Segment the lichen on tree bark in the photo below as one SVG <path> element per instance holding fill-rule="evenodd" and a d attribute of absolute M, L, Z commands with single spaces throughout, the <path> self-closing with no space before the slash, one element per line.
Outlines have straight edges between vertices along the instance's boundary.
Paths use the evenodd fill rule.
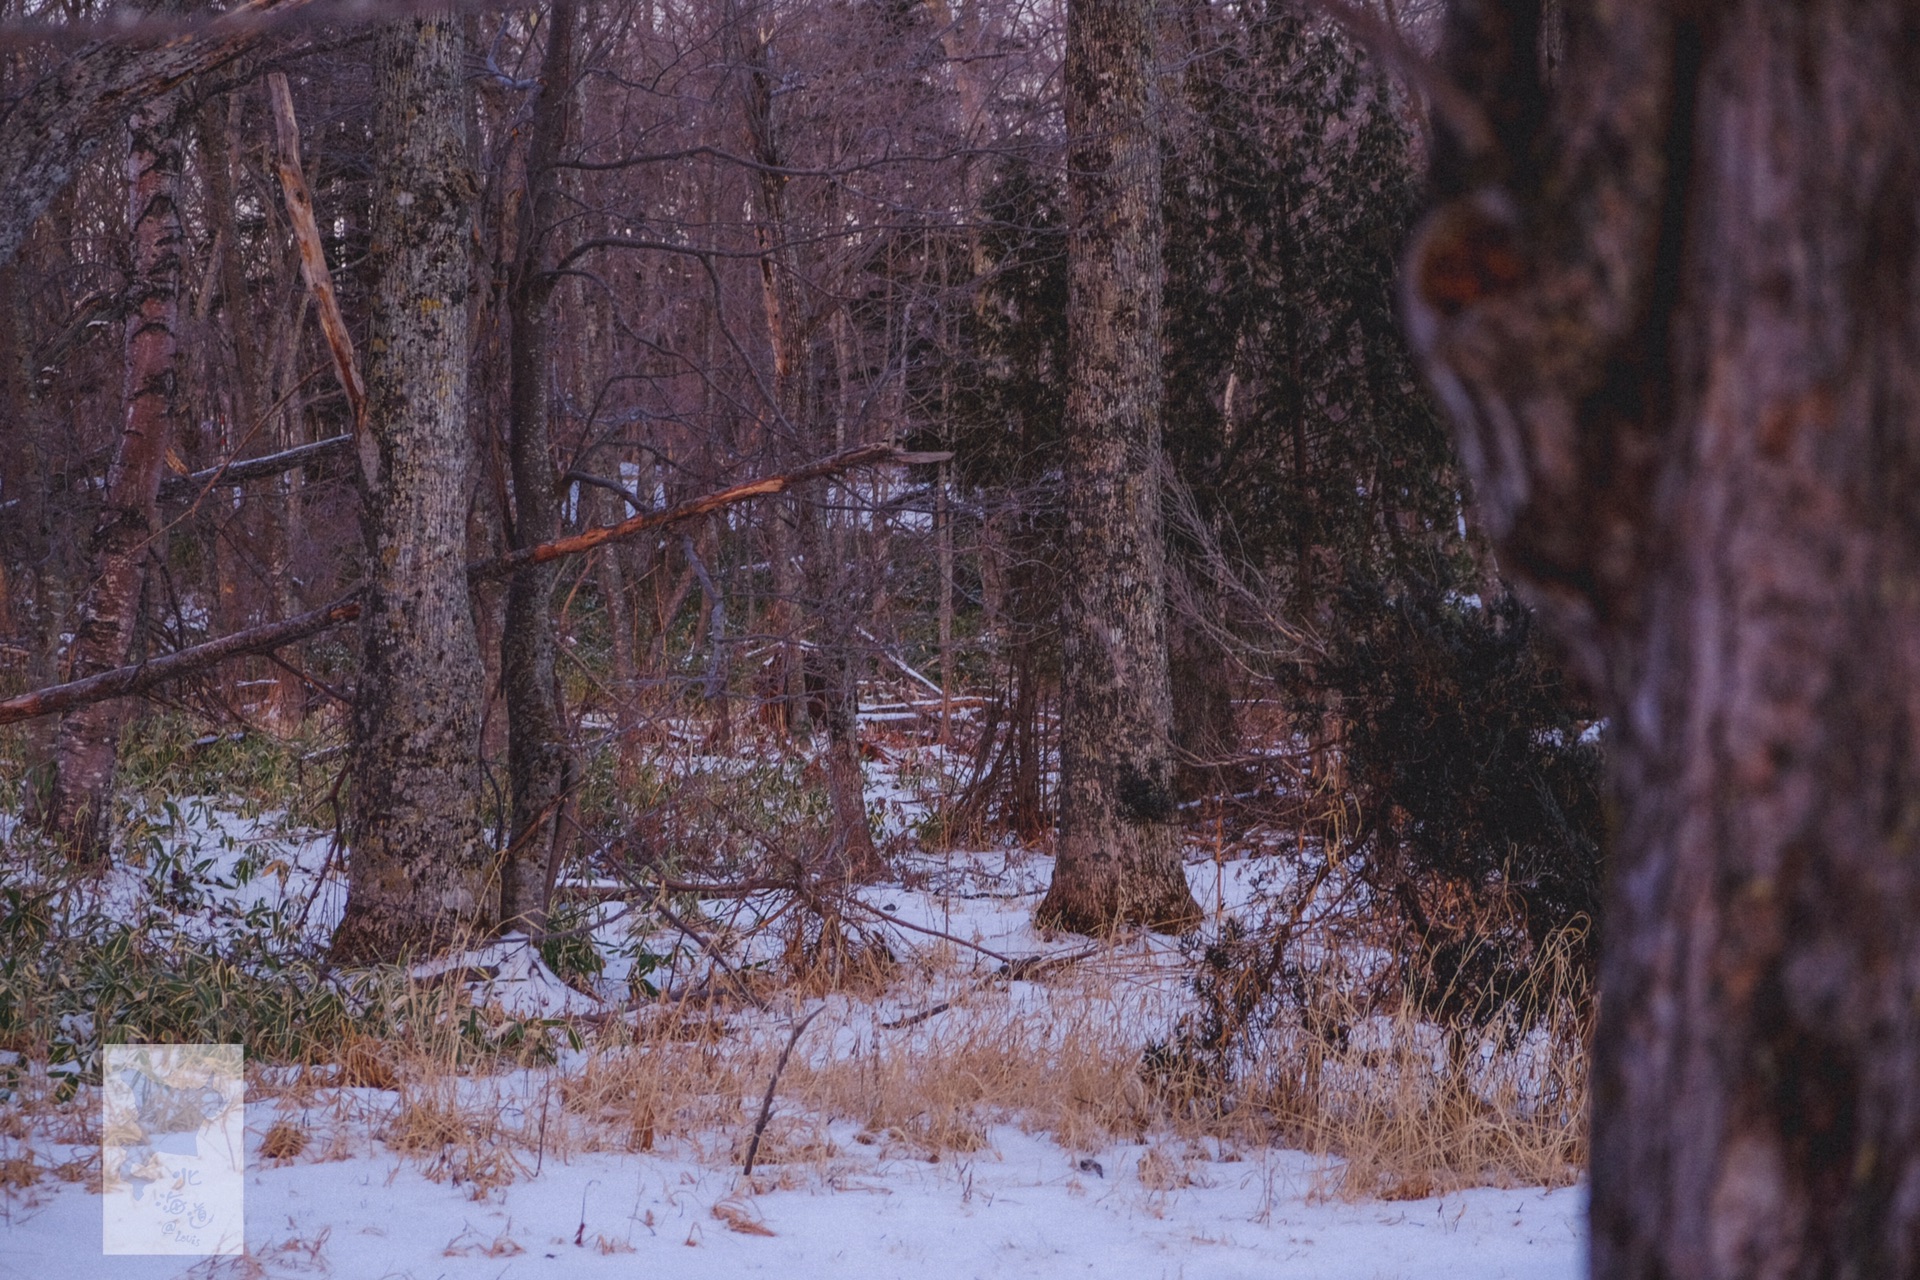
<path fill-rule="evenodd" d="M 1200 919 L 1182 866 L 1171 739 L 1172 712 L 1167 663 L 1161 499 L 1161 236 L 1159 140 L 1154 120 L 1151 4 L 1146 0 L 1075 0 L 1068 10 L 1066 105 L 1069 138 L 1068 387 L 1064 481 L 1066 527 L 1061 611 L 1063 712 L 1057 858 L 1052 884 L 1036 915 L 1045 924 L 1087 933 L 1130 924 L 1182 930 Z"/>
<path fill-rule="evenodd" d="M 373 151 L 378 158 L 372 244 L 373 302 L 367 358 L 369 425 L 378 446 L 378 475 L 363 480 L 368 566 L 361 615 L 363 657 L 352 722 L 354 786 L 349 811 L 349 892 L 346 912 L 333 940 L 335 955 L 351 960 L 386 959 L 440 947 L 493 926 L 499 894 L 482 825 L 480 738 L 483 680 L 468 591 L 466 525 L 474 450 L 466 419 L 470 217 L 475 188 L 465 149 L 465 46 L 456 17 L 393 23 L 377 36 Z"/>

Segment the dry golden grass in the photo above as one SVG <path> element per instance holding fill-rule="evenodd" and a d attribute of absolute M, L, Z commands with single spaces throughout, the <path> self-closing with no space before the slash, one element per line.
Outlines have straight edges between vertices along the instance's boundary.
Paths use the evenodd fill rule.
<path fill-rule="evenodd" d="M 1270 1033 L 1253 1068 L 1245 1103 L 1264 1112 L 1278 1135 L 1290 1144 L 1330 1158 L 1319 1190 L 1341 1198 L 1417 1199 L 1476 1185 L 1564 1186 L 1578 1180 L 1586 1159 L 1591 993 L 1565 942 L 1552 945 L 1504 1017 L 1478 1027 L 1466 1022 L 1446 1030 L 1405 1007 L 1383 1009 L 1337 981 L 1310 984 L 1308 1015 Z M 1339 1036 L 1309 1033 L 1304 1026 L 1342 1029 Z"/>
<path fill-rule="evenodd" d="M 379 1136 L 389 1150 L 414 1158 L 428 1179 L 464 1187 L 474 1201 L 486 1200 L 492 1193 L 516 1182 L 528 1172 L 520 1153 L 532 1148 L 531 1135 L 504 1122 L 505 1110 L 499 1098 L 483 1094 L 462 1104 L 451 1086 L 458 1081 L 446 1081 L 403 1101 Z"/>
<path fill-rule="evenodd" d="M 1138 1136 L 1157 1120 L 1152 1094 L 1140 1074 L 1140 1047 L 1095 988 L 1063 991 L 1040 1008 L 1021 1008 L 997 993 L 987 993 L 908 1032 L 876 1032 L 854 1052 L 834 1059 L 797 1061 L 789 1069 L 788 1095 L 814 1112 L 847 1119 L 933 1154 L 982 1150 L 988 1124 L 1009 1123 L 1052 1134 L 1065 1147 L 1090 1150 L 1121 1136 Z"/>
<path fill-rule="evenodd" d="M 38 1165 L 33 1154 L 30 1150 L 23 1156 L 0 1159 L 0 1188 L 22 1189 L 32 1187 L 38 1182 L 43 1171 Z"/>
<path fill-rule="evenodd" d="M 776 1236 L 775 1232 L 758 1219 L 748 1204 L 735 1200 L 723 1200 L 712 1207 L 711 1216 L 725 1225 L 729 1230 L 737 1233 L 765 1237 Z"/>
<path fill-rule="evenodd" d="M 895 1006 L 931 1003 L 931 974 L 896 962 L 832 980 L 810 969 L 777 996 L 782 1010 L 828 1000 L 828 1012 L 808 1029 L 778 1083 L 775 1111 L 759 1146 L 755 1187 L 830 1180 L 873 1158 L 936 1160 L 987 1151 L 996 1124 L 1049 1134 L 1068 1151 L 1097 1151 L 1117 1141 L 1150 1143 L 1129 1166 L 1151 1199 L 1192 1185 L 1195 1158 L 1283 1144 L 1327 1157 L 1316 1191 L 1336 1198 L 1417 1198 L 1474 1185 L 1563 1185 L 1575 1179 L 1585 1156 L 1586 996 L 1567 966 L 1544 965 L 1526 1033 L 1445 1033 L 1408 1010 L 1384 1010 L 1331 967 L 1305 991 L 1311 1007 L 1261 1037 L 1232 1098 L 1174 1092 L 1142 1070 L 1143 1028 L 1176 1008 L 1170 974 L 1097 961 L 1056 974 L 1048 987 L 965 986 L 946 1011 L 896 1030 L 881 1027 L 870 993 L 883 988 Z M 335 1082 L 393 1093 L 363 1125 L 365 1137 L 482 1199 L 545 1159 L 583 1151 L 665 1152 L 738 1169 L 764 1091 L 792 1022 L 738 1002 L 649 1006 L 631 1021 L 597 1026 L 578 1070 L 513 1072 L 463 1059 L 448 1039 L 424 1032 L 405 1041 L 343 1045 L 338 1061 L 273 1089 L 284 1105 L 310 1105 Z M 341 1123 L 320 1127 L 312 1144 L 284 1138 L 308 1129 L 278 1122 L 262 1153 L 280 1159 L 339 1159 L 354 1147 Z M 1307 1033 L 1302 1026 L 1342 1028 L 1340 1036 Z"/>
<path fill-rule="evenodd" d="M 399 1088 L 399 1075 L 396 1064 L 398 1054 L 397 1047 L 387 1042 L 364 1036 L 354 1036 L 346 1042 L 337 1060 L 337 1083 L 349 1087 L 361 1087 L 382 1090 L 393 1090 Z"/>
<path fill-rule="evenodd" d="M 305 1151 L 311 1139 L 307 1130 L 285 1119 L 274 1121 L 264 1134 L 260 1149 L 261 1158 L 277 1162 L 289 1161 L 298 1157 Z"/>
<path fill-rule="evenodd" d="M 794 945 L 783 981 L 764 976 L 753 993 L 771 1012 L 738 997 L 644 1006 L 631 1017 L 582 1026 L 588 1056 L 565 1073 L 538 1066 L 536 1037 L 522 1054 L 474 1055 L 470 1033 L 478 1014 L 457 988 L 409 992 L 419 1011 L 388 1039 L 358 1036 L 313 1051 L 307 1066 L 254 1075 L 252 1094 L 282 1112 L 263 1137 L 262 1157 L 279 1162 L 334 1160 L 384 1149 L 483 1199 L 545 1160 L 583 1151 L 666 1152 L 737 1170 L 794 1011 L 826 1001 L 783 1073 L 757 1159 L 777 1186 L 832 1178 L 875 1158 L 942 1160 L 986 1152 L 999 1124 L 1050 1134 L 1067 1151 L 1096 1152 L 1118 1141 L 1150 1143 L 1126 1165 L 1149 1195 L 1169 1196 L 1192 1184 L 1196 1154 L 1285 1144 L 1327 1157 L 1319 1191 L 1342 1198 L 1414 1198 L 1472 1185 L 1560 1185 L 1574 1180 L 1585 1157 L 1587 995 L 1568 964 L 1543 966 L 1526 1034 L 1444 1032 L 1328 966 L 1304 991 L 1305 1006 L 1259 1038 L 1234 1089 L 1207 1096 L 1170 1089 L 1143 1070 L 1144 1041 L 1182 1006 L 1181 975 L 1136 953 L 1118 952 L 1048 974 L 1046 983 L 982 983 L 945 944 L 900 960 L 852 932 L 815 932 Z M 95 1107 L 36 1107 L 36 1128 L 60 1141 L 98 1142 Z M 25 1185 L 47 1172 L 28 1160 L 0 1163 L 0 1185 Z M 881 999 L 890 1011 L 952 1007 L 891 1029 L 882 1025 Z"/>

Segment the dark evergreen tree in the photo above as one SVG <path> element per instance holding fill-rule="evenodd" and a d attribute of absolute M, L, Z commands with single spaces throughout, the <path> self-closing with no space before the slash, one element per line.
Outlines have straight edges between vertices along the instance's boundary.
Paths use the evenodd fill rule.
<path fill-rule="evenodd" d="M 1417 376 L 1394 312 L 1398 258 L 1420 199 L 1416 145 L 1399 92 L 1335 27 L 1282 4 L 1227 7 L 1196 2 L 1179 14 L 1180 91 L 1165 104 L 1165 447 L 1190 518 L 1169 522 L 1170 560 L 1186 576 L 1185 613 L 1169 627 L 1178 744 L 1190 766 L 1233 756 L 1231 648 L 1277 653 L 1260 633 L 1275 615 L 1314 641 L 1266 671 L 1286 683 L 1298 713 L 1331 729 L 1367 827 L 1350 846 L 1356 866 L 1411 928 L 1422 983 L 1449 981 L 1467 932 L 1490 929 L 1500 940 L 1463 979 L 1510 984 L 1545 933 L 1592 914 L 1600 875 L 1599 748 L 1576 740 L 1587 722 L 1518 605 L 1506 599 L 1462 519 L 1469 504 L 1445 429 Z M 1059 188 L 1050 168 L 1032 156 L 1003 165 L 988 190 L 984 296 L 972 319 L 955 444 L 961 481 L 981 494 L 1024 493 L 1020 562 L 1040 631 L 1051 603 L 1050 527 L 1064 399 L 1065 276 Z M 1238 609 L 1214 576 L 1223 567 L 1267 592 L 1265 613 Z M 1427 909 L 1442 897 L 1494 906 L 1467 921 Z M 1189 768 L 1187 794 L 1222 781 L 1217 771 Z"/>
<path fill-rule="evenodd" d="M 1392 86 L 1335 28 L 1285 4 L 1193 5 L 1185 11 L 1189 51 L 1167 141 L 1166 450 L 1203 517 L 1266 580 L 1281 589 L 1302 621 L 1324 619 L 1338 585 L 1357 575 L 1400 582 L 1409 571 L 1449 586 L 1467 565 L 1457 517 L 1460 500 L 1449 441 L 1413 367 L 1392 312 L 1396 259 L 1417 206 L 1418 182 L 1411 137 Z"/>
<path fill-rule="evenodd" d="M 1045 536 L 1033 549 L 1043 554 L 1057 529 L 1050 516 L 1058 506 L 1061 429 L 1066 403 L 1065 367 L 1067 299 L 1063 194 L 1050 167 L 1030 153 L 1006 159 L 984 187 L 979 259 L 986 272 L 975 284 L 974 304 L 960 323 L 954 348 L 944 353 L 953 390 L 949 434 L 943 437 L 955 449 L 954 480 L 961 489 L 989 502 L 1017 503 Z"/>

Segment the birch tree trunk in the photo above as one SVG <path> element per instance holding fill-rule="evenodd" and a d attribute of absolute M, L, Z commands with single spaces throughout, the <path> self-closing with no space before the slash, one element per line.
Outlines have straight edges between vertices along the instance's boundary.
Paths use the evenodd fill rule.
<path fill-rule="evenodd" d="M 1171 746 L 1160 479 L 1161 404 L 1160 301 L 1162 278 L 1158 135 L 1153 108 L 1152 0 L 1075 0 L 1069 5 L 1065 89 L 1069 152 L 1069 329 L 1064 481 L 1066 523 L 1061 611 L 1063 711 L 1058 849 L 1052 884 L 1036 915 L 1043 924 L 1087 933 L 1132 923 L 1178 931 L 1201 919 L 1181 865 Z"/>
<path fill-rule="evenodd" d="M 88 548 L 91 573 L 63 665 L 63 679 L 80 679 L 118 666 L 126 659 L 138 626 L 150 548 L 158 532 L 157 500 L 165 456 L 179 424 L 179 298 L 184 267 L 178 192 L 183 153 L 173 98 L 161 97 L 143 100 L 131 115 L 126 167 L 129 230 L 133 249 L 124 345 L 124 422 L 108 478 L 104 504 Z M 98 864 L 106 859 L 121 707 L 98 703 L 66 714 L 56 731 L 50 782 L 37 822 L 76 860 Z"/>
<path fill-rule="evenodd" d="M 465 146 L 464 42 L 457 18 L 441 16 L 398 22 L 377 35 L 373 152 L 379 159 L 372 228 L 373 307 L 366 367 L 370 427 L 378 447 L 377 475 L 364 480 L 368 562 L 361 617 L 363 658 L 353 717 L 353 793 L 349 814 L 350 851 L 348 907 L 332 942 L 336 956 L 353 962 L 435 949 L 493 925 L 497 898 L 481 816 L 480 736 L 484 686 L 467 585 L 466 522 L 475 451 L 466 421 L 470 224 L 474 187 Z"/>
<path fill-rule="evenodd" d="M 1565 33 L 1544 31 L 1543 5 L 1462 0 L 1448 39 L 1451 93 L 1434 97 L 1442 204 L 1425 224 L 1406 265 L 1412 337 L 1450 412 L 1504 568 L 1523 577 L 1605 701 L 1618 805 L 1603 957 L 1593 1108 L 1592 1273 L 1610 1278 L 1887 1277 L 1920 1275 L 1920 129 L 1920 9 L 1906 0 L 1757 0 L 1677 6 L 1646 0 L 1567 10 Z M 1566 55 L 1547 79 L 1543 47 Z"/>
<path fill-rule="evenodd" d="M 527 192 L 518 257 L 510 296 L 509 449 L 514 501 L 511 545 L 518 550 L 552 540 L 559 532 L 558 494 L 551 454 L 548 418 L 551 356 L 549 238 L 561 214 L 557 166 L 565 143 L 573 89 L 574 5 L 558 1 L 550 7 L 547 43 L 525 160 Z M 552 599 L 557 566 L 550 563 L 522 568 L 509 583 L 501 650 L 502 682 L 507 704 L 512 838 L 502 876 L 502 918 L 511 926 L 533 932 L 544 930 L 548 895 L 561 847 L 569 761 L 566 730 L 556 675 Z"/>

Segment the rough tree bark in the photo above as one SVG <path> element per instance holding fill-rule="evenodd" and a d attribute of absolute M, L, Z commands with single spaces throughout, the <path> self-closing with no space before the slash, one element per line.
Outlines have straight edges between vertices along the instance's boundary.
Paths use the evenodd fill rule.
<path fill-rule="evenodd" d="M 551 350 L 548 304 L 554 287 L 547 246 L 562 213 L 557 166 L 566 140 L 573 93 L 574 5 L 558 1 L 551 6 L 540 85 L 535 95 L 525 163 L 526 188 L 517 257 L 508 302 L 510 333 L 508 409 L 509 459 L 513 492 L 512 546 L 531 547 L 554 539 L 559 529 L 558 493 L 551 453 L 548 417 Z M 545 929 L 547 901 L 561 846 L 570 756 L 556 672 L 552 600 L 556 570 L 550 563 L 524 567 L 510 580 L 502 635 L 501 677 L 508 715 L 511 851 L 502 872 L 502 920 L 531 934 Z"/>
<path fill-rule="evenodd" d="M 363 478 L 368 564 L 361 614 L 363 657 L 352 722 L 354 787 L 349 812 L 349 892 L 345 915 L 332 941 L 335 955 L 350 961 L 384 959 L 440 947 L 493 926 L 498 895 L 482 827 L 480 749 L 484 680 L 472 618 L 464 553 L 474 447 L 466 422 L 470 218 L 475 189 L 465 150 L 464 42 L 458 18 L 443 16 L 395 23 L 379 32 L 375 52 L 374 153 L 379 159 L 372 224 L 373 301 L 366 372 L 369 428 L 377 444 L 377 475 Z"/>
<path fill-rule="evenodd" d="M 1073 0 L 1068 10 L 1065 94 L 1069 149 L 1069 329 L 1064 481 L 1066 522 L 1062 603 L 1062 722 L 1059 837 L 1053 881 L 1036 914 L 1043 924 L 1089 933 L 1132 922 L 1177 931 L 1201 919 L 1181 863 L 1171 747 L 1160 476 L 1160 299 L 1162 280 L 1158 133 L 1153 105 L 1152 0 Z"/>
<path fill-rule="evenodd" d="M 146 110 L 157 99 L 190 91 L 193 82 L 229 64 L 255 48 L 260 36 L 244 29 L 245 19 L 281 6 L 288 0 L 249 0 L 233 9 L 230 19 L 212 18 L 203 33 L 150 45 L 111 40 L 88 43 L 52 65 L 20 97 L 0 110 L 0 189 L 8 194 L 0 203 L 0 264 L 11 262 L 33 224 L 71 182 L 98 147 L 130 112 Z"/>
<path fill-rule="evenodd" d="M 626 576 L 627 560 L 621 547 L 608 547 L 595 562 L 595 577 L 609 632 L 612 670 L 611 689 L 613 703 L 609 710 L 614 720 L 618 784 L 623 792 L 637 776 L 639 760 L 632 731 L 635 721 L 634 704 L 637 669 L 634 639 L 633 607 Z M 597 511 L 596 522 L 603 523 L 625 510 L 625 504 L 606 490 L 592 489 L 591 509 Z"/>
<path fill-rule="evenodd" d="M 89 548 L 91 575 L 63 664 L 65 680 L 83 679 L 118 666 L 127 658 L 139 621 L 150 548 L 158 532 L 157 501 L 165 457 L 179 421 L 179 298 L 184 267 L 178 191 L 183 156 L 176 99 L 165 96 L 144 100 L 131 115 L 126 165 L 132 264 L 124 347 L 124 423 L 109 474 L 105 499 Z M 38 824 L 79 862 L 103 863 L 109 848 L 109 823 L 121 709 L 106 703 L 76 709 L 63 717 L 56 734 L 50 772 L 35 815 Z"/>
<path fill-rule="evenodd" d="M 1440 204 L 1415 240 L 1405 272 L 1410 330 L 1452 418 L 1504 568 L 1523 577 L 1605 702 L 1618 798 L 1593 1102 L 1592 1271 L 1599 1277 L 1859 1277 L 1920 1275 L 1920 167 L 1920 7 L 1907 0 L 1766 0 L 1566 6 L 1566 31 L 1543 33 L 1544 4 L 1460 0 L 1450 23 L 1451 93 L 1434 98 Z M 1546 76 L 1542 48 L 1565 56 Z"/>

